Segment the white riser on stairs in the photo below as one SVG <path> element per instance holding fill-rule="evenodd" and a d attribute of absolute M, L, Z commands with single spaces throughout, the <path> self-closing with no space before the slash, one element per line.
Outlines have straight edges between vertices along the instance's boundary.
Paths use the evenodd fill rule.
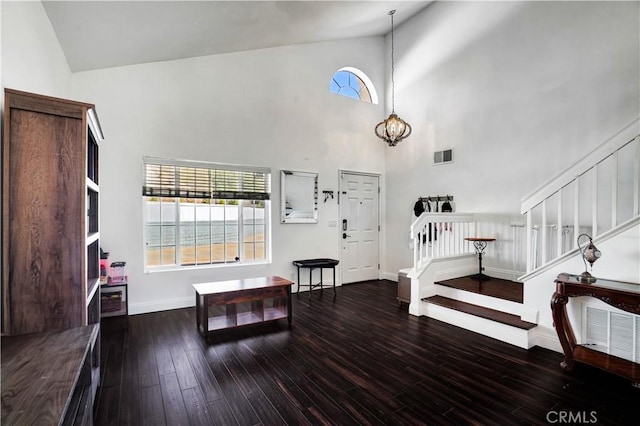
<path fill-rule="evenodd" d="M 530 330 L 525 330 L 455 310 L 438 305 L 422 301 L 423 305 L 421 311 L 428 317 L 484 335 L 524 349 L 528 349 L 534 346 L 534 333 L 535 328 Z"/>
<path fill-rule="evenodd" d="M 446 286 L 440 285 L 436 285 L 436 295 L 445 297 L 463 302 L 481 306 L 519 316 L 524 321 L 537 323 L 538 312 L 527 308 L 523 304 L 511 301 L 475 293 Z"/>

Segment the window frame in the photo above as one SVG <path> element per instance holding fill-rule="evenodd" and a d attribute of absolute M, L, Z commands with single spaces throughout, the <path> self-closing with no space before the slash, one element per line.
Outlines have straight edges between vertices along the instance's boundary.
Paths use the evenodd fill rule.
<path fill-rule="evenodd" d="M 361 96 L 358 100 L 366 103 L 370 103 L 375 105 L 379 104 L 377 92 L 374 85 L 372 81 L 364 72 L 357 68 L 348 66 L 337 69 L 331 76 L 329 92 L 334 94 L 356 100 L 355 98 L 342 94 L 335 92 L 331 90 L 331 82 L 336 74 L 343 71 L 354 75 L 362 81 L 369 93 L 370 102 L 362 99 Z"/>
<path fill-rule="evenodd" d="M 143 218 L 143 260 L 145 273 L 200 269 L 223 268 L 267 264 L 272 262 L 271 202 L 270 198 L 271 172 L 270 168 L 197 161 L 163 159 L 151 157 L 143 157 L 142 168 L 142 174 L 143 188 L 145 180 L 147 164 L 164 165 L 178 167 L 236 171 L 241 172 L 253 172 L 264 173 L 267 180 L 266 185 L 269 197 L 263 200 L 210 198 L 209 209 L 214 205 L 216 200 L 236 201 L 238 232 L 238 261 L 230 261 L 226 259 L 207 263 L 188 265 L 181 264 L 181 249 L 188 246 L 181 246 L 181 205 L 185 199 L 194 200 L 199 198 L 180 197 L 169 197 L 158 195 L 147 195 L 143 193 L 141 198 Z M 148 200 L 151 196 L 164 200 L 168 198 L 173 198 L 174 230 L 174 236 L 175 264 L 149 266 L 147 253 L 149 236 L 148 213 Z M 255 203 L 264 202 L 264 259 L 253 259 L 243 260 L 245 242 L 244 235 L 246 202 L 253 202 L 255 210 Z M 193 235 L 195 239 L 194 245 L 197 259 L 197 236 Z M 253 241 L 253 250 L 255 258 L 255 241 Z M 255 219 L 249 226 L 255 227 Z M 162 204 L 160 204 L 160 214 L 162 215 Z M 225 214 L 224 224 L 225 228 L 227 223 Z M 166 247 L 161 244 L 160 248 Z"/>

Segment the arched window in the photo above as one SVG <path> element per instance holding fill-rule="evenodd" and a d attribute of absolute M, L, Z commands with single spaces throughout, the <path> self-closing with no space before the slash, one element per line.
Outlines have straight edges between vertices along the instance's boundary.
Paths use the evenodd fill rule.
<path fill-rule="evenodd" d="M 378 97 L 372 82 L 363 72 L 356 68 L 350 67 L 343 67 L 334 73 L 331 80 L 329 90 L 333 93 L 375 104 L 378 104 Z"/>

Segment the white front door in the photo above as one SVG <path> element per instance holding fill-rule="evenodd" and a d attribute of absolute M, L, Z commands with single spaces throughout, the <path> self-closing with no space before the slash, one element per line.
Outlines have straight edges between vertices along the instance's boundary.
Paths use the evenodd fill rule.
<path fill-rule="evenodd" d="M 379 176 L 345 172 L 341 172 L 340 183 L 340 224 L 342 248 L 341 253 L 341 267 L 343 284 L 379 278 Z"/>

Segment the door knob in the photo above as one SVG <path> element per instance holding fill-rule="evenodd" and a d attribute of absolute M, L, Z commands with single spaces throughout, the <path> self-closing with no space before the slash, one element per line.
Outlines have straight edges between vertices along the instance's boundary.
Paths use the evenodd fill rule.
<path fill-rule="evenodd" d="M 344 232 L 342 236 L 344 240 L 345 239 L 348 237 L 352 237 L 351 236 L 345 233 Z"/>

